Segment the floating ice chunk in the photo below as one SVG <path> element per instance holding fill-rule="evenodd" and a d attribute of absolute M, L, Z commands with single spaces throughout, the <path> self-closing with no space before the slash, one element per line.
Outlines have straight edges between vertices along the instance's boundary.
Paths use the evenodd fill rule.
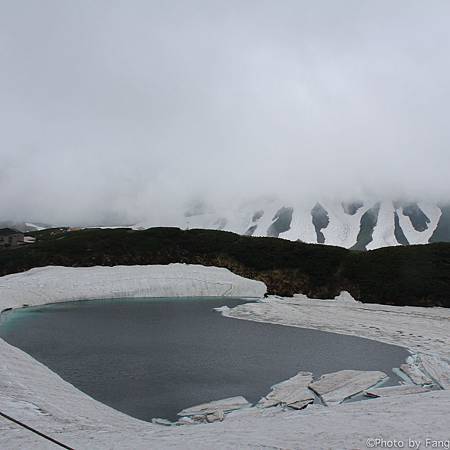
<path fill-rule="evenodd" d="M 178 413 L 179 416 L 187 416 L 204 415 L 206 416 L 221 411 L 224 413 L 235 410 L 243 408 L 250 407 L 251 405 L 245 398 L 241 396 L 229 398 L 193 406 L 185 409 Z"/>
<path fill-rule="evenodd" d="M 384 380 L 387 376 L 384 372 L 376 371 L 343 370 L 321 376 L 319 380 L 310 384 L 308 387 L 318 394 L 326 405 L 338 404 L 348 398 L 358 394 Z"/>
<path fill-rule="evenodd" d="M 258 406 L 265 408 L 271 407 L 279 405 L 286 406 L 297 409 L 301 409 L 314 402 L 314 394 L 308 389 L 308 385 L 312 382 L 312 373 L 308 372 L 299 372 L 297 375 L 272 387 L 272 391 L 265 397 L 259 401 Z"/>
<path fill-rule="evenodd" d="M 428 392 L 431 390 L 422 386 L 412 385 L 400 385 L 398 386 L 393 386 L 378 388 L 374 388 L 369 390 L 365 392 L 365 395 L 369 397 L 388 397 L 392 396 L 414 394 Z"/>

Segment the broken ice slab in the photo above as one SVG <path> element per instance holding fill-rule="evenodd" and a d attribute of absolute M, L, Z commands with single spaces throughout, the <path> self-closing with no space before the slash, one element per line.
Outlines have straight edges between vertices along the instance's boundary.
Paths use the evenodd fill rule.
<path fill-rule="evenodd" d="M 450 363 L 447 361 L 437 356 L 432 355 L 420 354 L 419 357 L 422 366 L 425 372 L 443 389 L 450 389 Z"/>
<path fill-rule="evenodd" d="M 210 402 L 198 405 L 193 406 L 185 409 L 178 413 L 179 416 L 191 416 L 202 415 L 207 416 L 215 413 L 221 411 L 224 413 L 231 411 L 236 410 L 243 408 L 250 407 L 251 405 L 245 398 L 241 396 L 236 396 L 238 397 L 233 397 Z"/>
<path fill-rule="evenodd" d="M 400 364 L 400 369 L 403 373 L 407 375 L 412 382 L 417 385 L 428 385 L 432 384 L 432 380 L 428 376 L 424 374 L 416 364 L 412 363 Z"/>
<path fill-rule="evenodd" d="M 154 424 L 168 426 L 172 426 L 173 424 L 172 422 L 166 419 L 160 418 L 152 418 L 151 421 Z"/>
<path fill-rule="evenodd" d="M 206 420 L 209 424 L 210 423 L 217 421 L 223 421 L 224 419 L 224 411 L 220 409 L 210 414 L 207 414 L 206 416 Z"/>
<path fill-rule="evenodd" d="M 181 417 L 176 423 L 175 421 L 175 425 L 190 425 L 198 423 L 192 418 L 190 417 Z"/>
<path fill-rule="evenodd" d="M 312 373 L 308 372 L 299 372 L 297 375 L 272 387 L 272 391 L 258 402 L 257 406 L 265 408 L 271 407 L 279 405 L 286 406 L 297 409 L 302 409 L 309 404 L 314 402 L 314 394 L 308 389 L 308 385 L 312 382 Z"/>
<path fill-rule="evenodd" d="M 393 386 L 377 388 L 370 389 L 365 392 L 365 395 L 369 397 L 387 397 L 399 395 L 404 395 L 422 393 L 431 391 L 429 389 L 421 386 L 415 385 L 400 385 L 398 386 Z"/>
<path fill-rule="evenodd" d="M 320 396 L 325 405 L 339 404 L 346 399 L 360 393 L 384 380 L 387 376 L 384 372 L 378 371 L 343 370 L 333 373 L 322 375 L 319 380 L 309 384 L 309 388 Z"/>

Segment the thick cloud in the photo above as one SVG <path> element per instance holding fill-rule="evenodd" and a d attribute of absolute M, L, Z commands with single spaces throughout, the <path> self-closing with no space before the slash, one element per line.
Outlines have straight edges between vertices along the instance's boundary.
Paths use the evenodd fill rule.
<path fill-rule="evenodd" d="M 145 218 L 167 220 L 192 198 L 205 198 L 213 203 L 228 204 L 260 195 L 275 195 L 286 199 L 328 196 L 360 197 L 365 196 L 450 199 L 448 172 L 450 168 L 450 59 L 450 3 L 446 1 L 288 1 L 137 1 L 0 0 L 0 204 L 3 217 L 63 222 L 132 222 Z"/>

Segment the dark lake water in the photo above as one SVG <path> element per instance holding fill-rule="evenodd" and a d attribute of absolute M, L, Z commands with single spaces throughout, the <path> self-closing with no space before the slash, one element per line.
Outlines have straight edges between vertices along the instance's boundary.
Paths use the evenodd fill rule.
<path fill-rule="evenodd" d="M 232 396 L 242 395 L 253 403 L 270 391 L 270 386 L 294 375 L 301 370 L 313 372 L 315 376 L 343 369 L 381 370 L 387 373 L 395 385 L 399 380 L 391 369 L 402 363 L 408 355 L 405 349 L 365 339 L 318 331 L 225 318 L 212 308 L 225 305 L 232 307 L 245 301 L 231 298 L 179 298 L 175 299 L 121 299 L 74 302 L 15 310 L 3 314 L 0 326 L 0 337 L 25 351 L 57 373 L 63 378 L 96 399 L 116 409 L 143 420 L 159 417 L 175 419 L 176 413 L 188 406 Z"/>

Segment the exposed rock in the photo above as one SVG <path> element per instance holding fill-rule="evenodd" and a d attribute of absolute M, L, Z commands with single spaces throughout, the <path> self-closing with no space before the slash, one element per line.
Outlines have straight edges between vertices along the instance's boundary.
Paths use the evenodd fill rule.
<path fill-rule="evenodd" d="M 416 231 L 421 232 L 427 230 L 429 225 L 431 221 L 423 211 L 417 203 L 405 203 L 402 208 L 403 215 L 409 217 L 411 224 Z"/>
<path fill-rule="evenodd" d="M 398 213 L 395 209 L 394 214 L 394 235 L 398 243 L 402 245 L 409 245 L 409 242 L 404 233 L 402 228 L 401 227 L 399 219 Z"/>
<path fill-rule="evenodd" d="M 350 249 L 355 250 L 367 250 L 367 245 L 373 241 L 373 233 L 378 221 L 378 217 L 380 209 L 380 204 L 378 203 L 368 210 L 361 216 L 360 223 L 360 229 L 357 237 L 357 241 L 355 245 Z"/>
<path fill-rule="evenodd" d="M 431 390 L 422 386 L 412 385 L 400 385 L 398 386 L 393 386 L 378 388 L 374 388 L 369 390 L 365 392 L 365 395 L 369 397 L 388 397 L 392 396 L 414 394 L 428 392 Z"/>
<path fill-rule="evenodd" d="M 315 228 L 317 239 L 317 243 L 325 243 L 325 237 L 321 230 L 328 227 L 330 221 L 328 213 L 323 207 L 320 203 L 316 203 L 316 204 L 311 211 L 312 221 Z"/>
<path fill-rule="evenodd" d="M 257 229 L 257 225 L 253 225 L 249 227 L 244 233 L 244 235 L 248 236 L 252 236 L 256 229 Z"/>
<path fill-rule="evenodd" d="M 308 389 L 308 385 L 312 382 L 312 374 L 309 372 L 300 372 L 297 375 L 272 387 L 272 391 L 265 397 L 260 400 L 258 406 L 265 408 L 281 405 L 282 406 L 288 406 L 297 409 L 301 409 L 314 402 L 314 394 Z"/>
<path fill-rule="evenodd" d="M 355 215 L 360 208 L 364 206 L 363 202 L 357 201 L 353 201 L 355 202 L 342 202 L 341 204 L 343 209 L 346 214 L 351 215 Z"/>
<path fill-rule="evenodd" d="M 369 388 L 375 385 L 387 377 L 384 372 L 376 371 L 344 370 L 324 375 L 317 381 L 309 384 L 309 388 L 318 394 L 326 405 L 330 405 L 340 403 L 346 399 L 360 393 Z"/>
<path fill-rule="evenodd" d="M 430 243 L 437 242 L 450 242 L 450 205 L 441 205 L 440 208 L 442 213 L 439 220 L 438 224 L 429 240 Z"/>
<path fill-rule="evenodd" d="M 273 218 L 273 221 L 267 231 L 267 236 L 278 237 L 278 235 L 289 230 L 291 225 L 292 220 L 293 208 L 291 207 L 281 207 L 276 213 Z"/>

